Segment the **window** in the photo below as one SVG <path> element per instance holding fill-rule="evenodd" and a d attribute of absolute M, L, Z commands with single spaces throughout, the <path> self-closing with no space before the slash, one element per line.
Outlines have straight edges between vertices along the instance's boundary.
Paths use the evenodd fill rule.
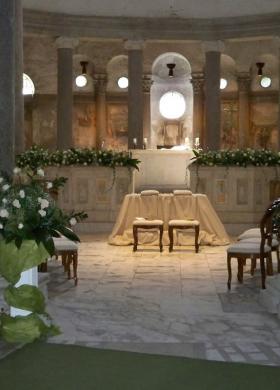
<path fill-rule="evenodd" d="M 23 77 L 23 87 L 22 91 L 23 95 L 34 95 L 35 91 L 35 87 L 33 82 L 30 77 L 26 74 L 24 72 Z"/>
<path fill-rule="evenodd" d="M 119 87 L 119 88 L 124 89 L 128 88 L 129 82 L 128 78 L 124 76 L 123 76 L 119 78 L 117 82 L 117 83 Z"/>
<path fill-rule="evenodd" d="M 162 116 L 167 119 L 177 119 L 181 117 L 185 112 L 186 108 L 186 104 L 184 96 L 180 93 L 175 91 L 169 91 L 162 96 L 159 103 L 159 109 Z"/>

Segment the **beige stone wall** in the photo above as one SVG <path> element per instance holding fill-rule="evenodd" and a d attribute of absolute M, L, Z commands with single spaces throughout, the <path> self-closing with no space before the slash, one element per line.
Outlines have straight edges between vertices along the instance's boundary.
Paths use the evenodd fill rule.
<path fill-rule="evenodd" d="M 228 79 L 229 85 L 227 89 L 221 93 L 222 102 L 221 141 L 222 147 L 228 148 L 239 147 L 241 142 L 243 129 L 239 128 L 238 121 L 238 88 L 237 77 L 240 72 L 246 73 L 251 77 L 250 94 L 250 127 L 246 147 L 267 147 L 277 149 L 278 141 L 278 114 L 279 100 L 278 96 L 279 82 L 279 51 L 277 43 L 273 38 L 249 40 L 232 40 L 225 41 L 225 49 L 221 59 L 221 76 Z M 95 74 L 107 74 L 106 104 L 107 118 L 107 124 L 105 146 L 118 149 L 125 149 L 127 144 L 127 90 L 122 91 L 117 88 L 117 79 L 122 75 L 127 75 L 127 53 L 122 40 L 97 40 L 83 38 L 74 52 L 74 74 L 78 75 L 80 71 L 80 60 L 89 60 L 88 73 L 91 81 L 84 92 L 74 88 L 75 97 L 74 102 L 74 146 L 82 146 L 95 147 L 97 138 L 96 129 L 96 113 L 95 100 L 96 93 L 94 81 Z M 57 55 L 54 36 L 46 36 L 26 35 L 24 39 L 24 71 L 33 79 L 36 89 L 36 93 L 34 98 L 26 102 L 25 117 L 26 146 L 36 143 L 52 148 L 56 147 L 56 101 L 57 79 Z M 147 41 L 144 50 L 144 73 L 151 75 L 153 71 L 153 64 L 160 55 L 171 52 L 180 54 L 188 60 L 192 72 L 204 72 L 205 60 L 201 41 Z M 258 83 L 255 62 L 264 60 L 265 64 L 264 70 L 273 80 L 272 86 L 267 90 L 261 89 Z M 157 118 L 151 126 L 159 133 L 164 127 L 164 118 Z"/>

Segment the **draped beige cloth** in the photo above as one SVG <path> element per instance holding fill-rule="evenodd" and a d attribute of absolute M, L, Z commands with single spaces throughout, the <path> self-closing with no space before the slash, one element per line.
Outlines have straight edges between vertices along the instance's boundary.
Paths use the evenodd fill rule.
<path fill-rule="evenodd" d="M 143 217 L 147 219 L 160 219 L 164 221 L 164 227 L 163 244 L 168 245 L 169 241 L 167 232 L 168 226 L 168 221 L 172 219 L 197 219 L 200 223 L 200 231 L 199 240 L 201 245 L 225 245 L 229 244 L 229 238 L 224 227 L 208 199 L 206 195 L 202 194 L 182 195 L 165 194 L 155 195 L 128 194 L 125 197 L 112 233 L 109 238 L 109 243 L 113 245 L 129 245 L 133 243 L 132 225 L 135 217 Z M 176 237 L 174 237 L 174 244 L 180 244 L 185 245 L 194 244 L 194 233 L 190 230 L 182 230 L 177 232 Z M 139 234 L 139 244 L 158 245 L 158 231 L 144 231 Z"/>

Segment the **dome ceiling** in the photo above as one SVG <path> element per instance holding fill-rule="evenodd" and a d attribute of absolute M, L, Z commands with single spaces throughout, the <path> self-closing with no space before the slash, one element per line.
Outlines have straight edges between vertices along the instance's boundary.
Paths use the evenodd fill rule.
<path fill-rule="evenodd" d="M 77 15 L 95 16 L 113 16 L 136 17 L 169 17 L 194 18 L 210 18 L 268 14 L 273 13 L 280 12 L 280 0 L 189 0 L 115 0 L 47 0 L 43 1 L 33 0 L 23 0 L 23 4 L 24 8 L 29 9 Z"/>

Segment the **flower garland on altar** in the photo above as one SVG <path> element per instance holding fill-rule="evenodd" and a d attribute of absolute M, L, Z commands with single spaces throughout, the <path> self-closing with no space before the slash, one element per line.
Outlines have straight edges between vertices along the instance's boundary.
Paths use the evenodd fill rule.
<path fill-rule="evenodd" d="M 252 166 L 261 167 L 276 166 L 280 166 L 280 152 L 277 152 L 270 150 L 263 149 L 259 150 L 254 150 L 249 148 L 247 149 L 239 149 L 227 150 L 213 151 L 193 150 L 195 157 L 195 163 L 199 166 L 236 166 L 243 167 Z"/>
<path fill-rule="evenodd" d="M 75 165 L 108 167 L 112 168 L 121 167 L 133 168 L 138 169 L 139 160 L 132 157 L 131 152 L 118 152 L 111 150 L 99 150 L 84 148 L 73 148 L 62 151 L 58 150 L 54 151 L 50 151 L 36 145 L 28 150 L 17 157 L 17 166 L 22 168 L 25 167 L 35 170 L 40 167 L 57 166 L 71 166 Z"/>

